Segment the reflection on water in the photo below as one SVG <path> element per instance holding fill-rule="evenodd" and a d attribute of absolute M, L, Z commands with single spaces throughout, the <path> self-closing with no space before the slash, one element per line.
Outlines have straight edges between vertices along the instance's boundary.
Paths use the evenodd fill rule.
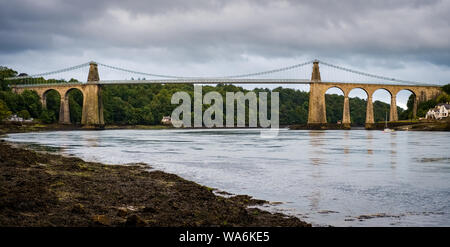
<path fill-rule="evenodd" d="M 98 137 L 96 136 L 88 136 L 84 138 L 85 142 L 86 143 L 88 147 L 99 147 Z"/>
<path fill-rule="evenodd" d="M 394 169 L 396 164 L 397 153 L 397 149 L 396 138 L 397 133 L 393 133 L 389 136 L 391 136 L 391 141 L 390 145 L 391 149 L 391 168 Z"/>
<path fill-rule="evenodd" d="M 258 129 L 224 129 L 220 130 L 125 130 L 48 132 L 12 134 L 6 138 L 11 141 L 45 145 L 46 149 L 54 149 L 92 161 L 114 164 L 141 162 L 147 163 L 158 169 L 177 174 L 187 179 L 236 194 L 248 194 L 261 199 L 285 202 L 268 209 L 295 215 L 317 225 L 354 226 L 450 226 L 450 156 L 448 149 L 449 132 L 403 132 L 385 133 L 381 131 L 354 130 L 350 131 L 297 131 L 281 130 L 278 138 L 262 139 Z"/>
<path fill-rule="evenodd" d="M 309 156 L 312 164 L 317 166 L 323 163 L 325 162 L 321 159 L 322 153 L 322 149 L 318 148 L 323 145 L 325 145 L 324 144 L 321 138 L 324 134 L 323 131 L 309 131 L 309 143 L 312 148 L 312 153 L 314 154 Z M 317 174 L 314 176 L 318 177 L 321 175 Z"/>

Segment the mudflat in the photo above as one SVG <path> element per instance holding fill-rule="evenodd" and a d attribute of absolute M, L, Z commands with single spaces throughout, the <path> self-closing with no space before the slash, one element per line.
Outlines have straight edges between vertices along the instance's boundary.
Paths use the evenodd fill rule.
<path fill-rule="evenodd" d="M 305 227 L 311 225 L 296 218 L 277 213 L 272 213 L 255 208 L 248 208 L 251 205 L 268 203 L 266 201 L 253 199 L 249 196 L 243 195 L 224 197 L 215 194 L 213 189 L 186 180 L 178 176 L 155 170 L 144 164 L 122 165 L 108 165 L 83 161 L 77 158 L 35 151 L 1 142 L 0 147 L 0 226 L 274 226 Z"/>

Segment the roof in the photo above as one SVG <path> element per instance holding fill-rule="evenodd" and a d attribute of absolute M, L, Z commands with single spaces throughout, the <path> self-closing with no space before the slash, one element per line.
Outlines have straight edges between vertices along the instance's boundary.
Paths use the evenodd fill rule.
<path fill-rule="evenodd" d="M 450 110 L 450 104 L 444 103 L 439 103 L 441 104 L 437 104 L 437 107 L 443 106 L 448 110 Z"/>

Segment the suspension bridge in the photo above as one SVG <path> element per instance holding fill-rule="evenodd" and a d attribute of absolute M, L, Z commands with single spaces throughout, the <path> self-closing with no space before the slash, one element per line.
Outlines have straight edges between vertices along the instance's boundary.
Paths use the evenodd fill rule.
<path fill-rule="evenodd" d="M 398 121 L 396 96 L 399 91 L 408 90 L 414 95 L 413 115 L 416 116 L 418 103 L 430 99 L 439 95 L 441 90 L 440 86 L 430 83 L 403 80 L 354 70 L 318 60 L 313 60 L 281 68 L 254 73 L 240 74 L 221 76 L 179 76 L 142 72 L 95 62 L 86 63 L 55 71 L 31 75 L 22 75 L 5 79 L 11 81 L 10 85 L 17 94 L 27 90 L 33 90 L 37 92 L 41 99 L 43 106 L 46 107 L 46 94 L 52 90 L 56 90 L 61 96 L 59 123 L 64 124 L 70 124 L 70 115 L 68 93 L 72 90 L 79 89 L 83 95 L 83 109 L 81 123 L 86 126 L 100 126 L 104 125 L 101 91 L 102 87 L 107 85 L 160 84 L 287 84 L 310 84 L 310 90 L 308 120 L 308 125 L 322 125 L 327 123 L 326 116 L 325 93 L 329 88 L 338 88 L 344 93 L 344 103 L 342 124 L 349 127 L 351 122 L 350 118 L 349 93 L 354 89 L 361 89 L 367 94 L 366 115 L 366 128 L 372 128 L 374 123 L 372 96 L 377 89 L 384 89 L 391 95 L 390 114 L 390 121 Z M 59 79 L 45 79 L 65 74 L 67 78 L 71 78 L 75 71 L 78 71 L 89 68 L 87 81 Z M 125 78 L 117 80 L 100 80 L 98 69 L 99 68 L 115 72 L 115 76 Z M 320 71 L 319 64 L 327 70 Z M 129 76 L 139 76 L 138 80 Z M 117 72 L 127 75 L 122 77 Z"/>

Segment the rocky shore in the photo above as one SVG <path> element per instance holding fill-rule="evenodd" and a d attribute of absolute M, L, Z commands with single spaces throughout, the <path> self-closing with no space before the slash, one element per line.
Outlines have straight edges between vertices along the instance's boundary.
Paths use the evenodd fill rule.
<path fill-rule="evenodd" d="M 401 131 L 450 131 L 450 122 L 446 120 L 442 120 L 438 121 L 406 121 L 388 122 L 388 128 Z M 331 123 L 310 125 L 304 124 L 300 124 L 290 125 L 288 129 L 295 130 L 347 130 L 361 128 L 359 129 L 376 130 L 382 130 L 386 127 L 384 122 L 378 122 L 367 127 L 361 126 L 348 126 L 339 124 L 335 124 Z"/>
<path fill-rule="evenodd" d="M 415 124 L 399 126 L 395 129 L 397 130 L 414 131 L 450 131 L 450 121 L 442 120 L 438 121 L 426 122 L 422 123 L 420 122 Z"/>
<path fill-rule="evenodd" d="M 98 163 L 86 162 L 78 158 L 66 157 L 59 155 L 33 151 L 4 142 L 0 142 L 0 226 L 148 226 L 274 226 L 305 227 L 311 225 L 296 218 L 264 211 L 257 208 L 250 208 L 251 205 L 260 205 L 268 202 L 242 195 L 225 197 L 215 194 L 213 189 L 186 180 L 178 176 L 151 169 L 147 164 L 121 165 L 106 165 Z M 12 131 L 3 129 L 3 133 Z"/>

